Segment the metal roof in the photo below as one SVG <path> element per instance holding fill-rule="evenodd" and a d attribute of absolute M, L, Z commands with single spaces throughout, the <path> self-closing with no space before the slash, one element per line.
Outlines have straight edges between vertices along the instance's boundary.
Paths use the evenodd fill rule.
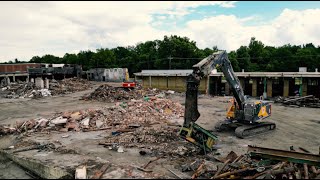
<path fill-rule="evenodd" d="M 178 70 L 174 69 L 176 70 L 143 70 L 139 73 L 134 73 L 135 76 L 186 76 L 192 73 L 192 69 L 186 69 Z"/>
<path fill-rule="evenodd" d="M 235 75 L 239 77 L 320 77 L 320 72 L 235 72 Z M 142 70 L 142 71 L 138 73 L 134 73 L 135 76 L 186 76 L 192 73 L 192 72 L 191 68 L 186 70 Z M 214 72 L 216 73 L 211 73 L 210 76 L 216 76 L 214 77 L 224 76 L 222 72 Z"/>

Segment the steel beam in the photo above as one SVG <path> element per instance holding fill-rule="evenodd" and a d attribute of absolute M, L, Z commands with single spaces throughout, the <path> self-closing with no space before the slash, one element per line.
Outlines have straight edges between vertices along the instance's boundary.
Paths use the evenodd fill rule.
<path fill-rule="evenodd" d="M 275 149 L 260 147 L 249 145 L 248 148 L 248 150 L 252 156 L 258 156 L 260 157 L 273 159 L 277 160 L 286 161 L 303 164 L 304 163 L 306 163 L 310 165 L 320 166 L 320 155 L 318 155 L 307 153 L 298 152 L 290 151 Z"/>

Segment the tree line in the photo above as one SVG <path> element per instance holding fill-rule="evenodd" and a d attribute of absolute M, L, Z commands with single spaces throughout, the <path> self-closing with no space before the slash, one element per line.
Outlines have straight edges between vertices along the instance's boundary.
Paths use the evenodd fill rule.
<path fill-rule="evenodd" d="M 135 72 L 139 72 L 143 69 L 191 69 L 194 64 L 218 50 L 217 46 L 210 48 L 201 49 L 197 47 L 196 42 L 191 40 L 187 37 L 183 37 L 173 35 L 169 36 L 164 36 L 163 40 L 158 40 L 141 42 L 134 46 L 110 48 L 102 48 L 98 49 L 94 52 L 90 50 L 82 51 L 76 54 L 66 53 L 63 57 L 59 57 L 48 54 L 41 57 L 37 56 L 32 57 L 28 62 L 33 63 L 53 63 L 78 64 L 82 66 L 83 70 L 87 70 L 91 68 L 128 68 L 130 75 Z M 316 47 L 311 43 L 303 45 L 292 45 L 288 44 L 278 47 L 268 46 L 252 37 L 248 46 L 242 46 L 234 51 L 228 52 L 233 69 L 237 72 L 242 70 L 247 71 L 259 71 L 282 72 L 298 71 L 298 67 L 307 67 L 308 71 L 314 71 L 316 67 L 320 69 L 320 46 Z M 8 63 L 22 62 L 16 59 L 14 62 L 10 61 Z"/>

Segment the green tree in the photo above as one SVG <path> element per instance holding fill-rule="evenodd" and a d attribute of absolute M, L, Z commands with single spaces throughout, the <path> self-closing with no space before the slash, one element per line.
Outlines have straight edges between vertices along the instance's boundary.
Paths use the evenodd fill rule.
<path fill-rule="evenodd" d="M 53 55 L 45 54 L 47 55 L 42 56 L 41 58 L 41 62 L 44 63 L 54 63 L 52 64 L 57 63 L 57 64 L 61 63 L 61 58 L 57 57 Z"/>
<path fill-rule="evenodd" d="M 42 58 L 41 58 L 38 56 L 33 56 L 30 60 L 29 62 L 32 63 L 41 63 L 42 62 Z"/>
<path fill-rule="evenodd" d="M 69 64 L 80 64 L 78 57 L 76 54 L 71 54 L 67 53 L 63 56 L 62 61 L 62 63 Z"/>
<path fill-rule="evenodd" d="M 240 65 L 238 65 L 241 70 L 244 69 L 246 71 L 251 71 L 250 66 L 251 65 L 250 60 L 249 50 L 247 46 L 242 46 L 236 51 L 238 63 Z"/>
<path fill-rule="evenodd" d="M 240 71 L 239 64 L 237 58 L 237 53 L 235 51 L 231 51 L 228 56 L 231 64 L 232 64 L 233 69 L 235 72 L 239 72 Z"/>
<path fill-rule="evenodd" d="M 92 60 L 91 63 L 94 63 L 95 67 L 100 68 L 116 68 L 116 63 L 115 65 L 116 60 L 115 56 L 113 52 L 107 48 L 103 49 L 102 47 L 101 49 L 97 49 L 97 52 L 92 56 Z"/>
<path fill-rule="evenodd" d="M 263 69 L 265 68 L 266 64 L 262 56 L 264 49 L 264 44 L 260 41 L 258 41 L 254 38 L 256 37 L 252 37 L 249 44 L 248 49 L 249 47 L 249 52 L 251 64 L 250 63 L 251 68 L 250 69 L 254 71 L 264 70 Z"/>
<path fill-rule="evenodd" d="M 80 65 L 82 65 L 83 70 L 85 70 L 85 71 L 89 69 L 94 67 L 94 63 L 92 62 L 92 58 L 95 53 L 89 50 L 87 51 L 80 51 L 77 55 L 78 60 Z"/>

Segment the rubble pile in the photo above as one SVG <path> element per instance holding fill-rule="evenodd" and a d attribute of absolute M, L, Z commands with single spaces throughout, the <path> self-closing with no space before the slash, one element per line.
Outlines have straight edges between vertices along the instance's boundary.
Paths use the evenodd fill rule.
<path fill-rule="evenodd" d="M 60 81 L 54 80 L 50 80 L 50 88 L 48 89 L 42 89 L 38 87 L 36 87 L 35 83 L 31 82 L 28 82 L 12 83 L 8 86 L 1 88 L 1 91 L 7 93 L 3 96 L 6 98 L 38 98 L 45 97 L 53 95 L 58 95 L 76 92 L 85 90 L 90 89 L 91 85 L 87 80 L 75 78 L 67 78 L 69 79 L 64 79 Z"/>
<path fill-rule="evenodd" d="M 316 98 L 316 97 L 312 95 L 307 95 L 309 96 L 297 97 L 291 97 L 285 98 L 280 96 L 276 97 L 274 102 L 276 103 L 280 103 L 286 106 L 303 107 L 307 107 L 320 108 L 320 102 L 319 98 Z"/>
<path fill-rule="evenodd" d="M 72 93 L 74 92 L 87 90 L 91 88 L 91 83 L 88 81 L 84 79 L 76 78 L 69 78 L 59 81 L 55 80 L 51 80 L 50 83 L 50 89 L 52 94 L 55 95 L 65 94 Z"/>
<path fill-rule="evenodd" d="M 51 96 L 51 94 L 49 90 L 47 89 L 41 89 L 36 87 L 34 83 L 30 82 L 26 83 L 19 84 L 21 83 L 16 84 L 12 84 L 5 89 L 11 91 L 4 97 L 9 98 L 28 98 L 26 97 L 33 98 L 40 98 L 42 97 Z"/>
<path fill-rule="evenodd" d="M 178 133 L 180 129 L 177 127 L 171 127 L 165 124 L 161 124 L 163 125 L 158 125 L 150 127 L 141 127 L 134 131 L 120 134 L 115 133 L 107 137 L 105 141 L 98 143 L 110 149 L 118 150 L 123 147 L 126 148 L 130 148 L 134 147 L 136 148 L 140 148 L 140 155 L 158 156 L 159 155 L 184 155 L 192 153 L 197 152 L 197 148 L 193 146 L 188 146 L 186 141 L 179 137 Z"/>
<path fill-rule="evenodd" d="M 105 84 L 100 86 L 95 90 L 95 91 L 88 95 L 83 96 L 82 99 L 85 100 L 94 100 L 106 102 L 112 102 L 127 101 L 133 99 L 141 99 L 144 97 L 148 98 L 148 96 L 152 97 L 154 96 L 162 98 L 167 96 L 165 94 L 172 93 L 172 91 L 168 91 L 168 93 L 165 93 L 160 90 L 155 88 L 151 89 L 151 88 L 146 89 L 142 89 L 142 85 L 138 85 L 133 89 L 128 89 L 120 87 L 115 87 Z"/>
<path fill-rule="evenodd" d="M 314 156 L 313 154 L 305 155 L 305 160 L 299 159 L 299 160 L 292 157 L 286 156 L 283 150 L 279 150 L 283 153 L 277 157 L 276 152 L 266 155 L 260 154 L 253 151 L 247 153 L 239 156 L 232 151 L 224 158 L 220 159 L 218 158 L 214 158 L 221 163 L 214 167 L 210 161 L 202 160 L 197 160 L 189 164 L 185 164 L 181 165 L 180 170 L 183 172 L 192 172 L 192 179 L 200 178 L 221 179 L 316 179 L 320 178 L 319 162 L 309 162 L 307 156 Z M 276 158 L 281 158 L 287 160 L 280 160 Z"/>
<path fill-rule="evenodd" d="M 121 88 L 117 88 L 106 84 L 99 86 L 96 90 L 87 96 L 84 96 L 83 99 L 86 100 L 95 100 L 107 102 L 111 102 L 127 100 L 134 99 L 139 99 L 143 97 L 142 93 L 138 90 L 126 90 Z"/>
<path fill-rule="evenodd" d="M 142 126 L 149 126 L 155 124 L 166 123 L 170 119 L 175 119 L 183 116 L 183 107 L 178 103 L 173 102 L 168 99 L 161 99 L 155 98 L 152 100 L 139 100 L 128 102 L 118 103 L 114 106 L 96 110 L 90 109 L 72 112 L 65 112 L 56 114 L 51 119 L 40 118 L 18 123 L 12 128 L 9 126 L 0 126 L 0 134 L 7 134 L 15 132 L 20 132 L 27 131 L 29 132 L 47 130 L 54 130 L 66 132 L 72 130 L 78 131 L 82 130 L 85 131 L 115 128 L 119 130 L 124 130 Z"/>

